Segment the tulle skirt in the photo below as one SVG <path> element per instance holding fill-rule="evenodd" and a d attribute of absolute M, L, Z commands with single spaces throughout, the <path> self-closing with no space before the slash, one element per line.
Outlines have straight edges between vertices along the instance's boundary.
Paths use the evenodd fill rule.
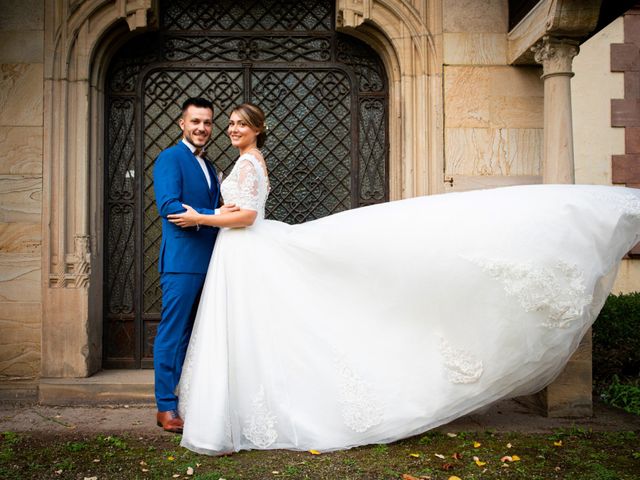
<path fill-rule="evenodd" d="M 371 443 L 385 443 L 426 431 L 503 398 L 533 393 L 550 383 L 562 369 L 599 312 L 611 288 L 621 258 L 640 238 L 640 198 L 636 190 L 618 187 L 537 185 L 422 197 L 352 210 L 296 226 L 262 219 L 249 228 L 221 230 L 211 260 L 179 388 L 180 411 L 185 421 L 182 445 L 194 451 L 211 454 L 249 449 L 335 450 Z"/>

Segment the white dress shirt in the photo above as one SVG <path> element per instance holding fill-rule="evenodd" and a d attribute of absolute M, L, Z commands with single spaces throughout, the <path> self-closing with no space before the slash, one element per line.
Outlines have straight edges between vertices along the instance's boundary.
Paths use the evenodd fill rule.
<path fill-rule="evenodd" d="M 208 170 L 206 166 L 205 161 L 200 155 L 195 155 L 196 158 L 206 178 L 209 188 L 211 188 L 211 178 Z M 194 155 L 197 148 L 184 138 L 183 137 L 182 141 L 191 151 Z"/>

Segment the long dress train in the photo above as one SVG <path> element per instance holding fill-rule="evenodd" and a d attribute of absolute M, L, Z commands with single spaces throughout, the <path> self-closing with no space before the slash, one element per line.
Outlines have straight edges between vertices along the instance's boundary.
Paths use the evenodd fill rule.
<path fill-rule="evenodd" d="M 538 185 L 428 196 L 352 210 L 295 226 L 263 219 L 269 183 L 259 161 L 247 154 L 240 157 L 222 189 L 225 200 L 258 211 L 258 220 L 250 228 L 221 230 L 211 261 L 180 384 L 180 410 L 185 422 L 182 445 L 197 452 L 212 454 L 247 449 L 331 450 L 392 441 L 426 431 L 495 401 L 540 390 L 559 373 L 600 310 L 612 285 L 621 256 L 640 239 L 640 196 L 636 190 L 619 187 Z"/>

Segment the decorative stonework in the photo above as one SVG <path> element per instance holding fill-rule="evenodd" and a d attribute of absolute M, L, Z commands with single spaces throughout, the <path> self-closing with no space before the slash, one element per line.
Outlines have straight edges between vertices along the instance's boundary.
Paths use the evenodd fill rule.
<path fill-rule="evenodd" d="M 597 26 L 602 0 L 540 0 L 508 34 L 508 64 L 533 64 L 535 60 L 531 47 L 548 36 L 579 40 L 586 37 Z"/>
<path fill-rule="evenodd" d="M 564 75 L 564 76 L 573 77 L 572 66 L 572 60 L 579 52 L 579 42 L 572 40 L 555 38 L 550 36 L 545 36 L 542 40 L 532 47 L 534 54 L 535 61 L 543 65 L 543 74 L 541 78 L 545 79 L 551 76 Z"/>
<path fill-rule="evenodd" d="M 49 275 L 49 282 L 51 287 L 56 288 L 88 288 L 89 284 L 91 254 L 89 244 L 89 235 L 77 235 L 75 238 L 75 247 L 73 253 L 67 255 L 63 270 Z"/>
<path fill-rule="evenodd" d="M 43 238 L 43 261 L 42 376 L 47 377 L 73 377 L 90 375 L 101 366 L 101 331 L 102 277 L 100 253 L 101 217 L 91 212 L 102 212 L 102 166 L 101 139 L 103 135 L 100 121 L 102 108 L 100 93 L 110 46 L 130 30 L 149 28 L 149 19 L 157 18 L 152 8 L 158 3 L 152 0 L 123 0 L 106 2 L 102 0 L 46 2 L 44 44 L 44 158 L 42 214 Z"/>
<path fill-rule="evenodd" d="M 578 41 L 552 37 L 547 35 L 530 49 L 534 52 L 535 60 L 543 65 L 544 95 L 543 183 L 574 183 L 575 179 L 571 102 L 571 91 L 570 80 L 573 75 L 571 66 L 572 60 L 578 52 Z"/>
<path fill-rule="evenodd" d="M 443 192 L 444 188 L 442 173 L 444 169 L 443 160 L 442 115 L 442 42 L 435 39 L 442 33 L 442 2 L 437 0 L 418 2 L 407 0 L 386 1 L 382 0 L 336 0 L 336 30 L 361 38 L 378 52 L 385 64 L 390 88 L 390 156 L 389 188 L 391 200 L 433 193 Z"/>

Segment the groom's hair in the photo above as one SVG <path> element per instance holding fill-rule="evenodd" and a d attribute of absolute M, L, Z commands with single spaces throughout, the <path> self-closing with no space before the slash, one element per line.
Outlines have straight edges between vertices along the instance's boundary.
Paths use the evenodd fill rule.
<path fill-rule="evenodd" d="M 194 106 L 202 108 L 209 108 L 213 113 L 214 109 L 212 102 L 204 98 L 198 97 L 192 97 L 187 99 L 183 102 L 182 107 L 181 114 L 184 115 L 186 111 L 190 106 Z"/>

